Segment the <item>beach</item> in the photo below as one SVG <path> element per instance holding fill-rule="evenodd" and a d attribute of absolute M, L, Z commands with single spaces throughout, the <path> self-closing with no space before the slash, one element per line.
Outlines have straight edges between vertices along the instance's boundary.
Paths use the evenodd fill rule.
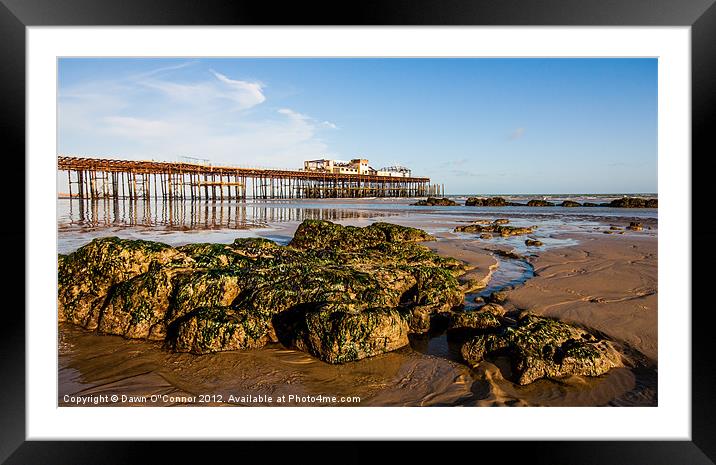
<path fill-rule="evenodd" d="M 513 312 L 525 311 L 556 319 L 599 333 L 620 348 L 625 363 L 603 375 L 542 379 L 523 386 L 510 381 L 510 367 L 500 358 L 470 366 L 461 359 L 460 348 L 444 331 L 410 336 L 410 345 L 390 352 L 342 364 L 328 364 L 304 352 L 273 343 L 258 349 L 198 355 L 168 351 L 161 343 L 100 334 L 66 323 L 58 324 L 59 374 L 58 405 L 76 405 L 76 397 L 110 395 L 120 392 L 128 396 L 125 405 L 226 405 L 437 406 L 463 405 L 470 406 L 649 406 L 657 403 L 657 230 L 657 209 L 536 207 L 465 207 L 461 197 L 455 207 L 413 207 L 414 199 L 335 199 L 283 202 L 209 203 L 167 206 L 160 203 L 83 206 L 80 214 L 78 201 L 58 200 L 58 253 L 69 253 L 94 238 L 114 236 L 163 242 L 174 246 L 201 242 L 228 243 L 239 237 L 263 237 L 286 245 L 304 219 L 322 219 L 344 225 L 365 226 L 379 221 L 422 229 L 438 239 L 424 244 L 441 256 L 456 258 L 469 266 L 468 278 L 486 287 L 465 296 L 465 308 L 496 291 L 506 291 L 505 308 Z M 457 226 L 500 218 L 518 227 L 538 226 L 531 234 L 485 239 L 474 233 L 454 232 Z M 642 230 L 625 229 L 632 221 L 642 224 Z M 542 242 L 541 246 L 526 246 L 527 237 Z M 279 400 L 282 396 L 295 398 L 288 403 Z"/>

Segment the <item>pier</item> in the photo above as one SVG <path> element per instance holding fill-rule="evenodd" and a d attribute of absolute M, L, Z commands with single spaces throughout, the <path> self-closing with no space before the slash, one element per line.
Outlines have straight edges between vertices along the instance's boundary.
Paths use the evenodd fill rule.
<path fill-rule="evenodd" d="M 67 173 L 70 198 L 91 199 L 108 198 L 138 200 L 162 199 L 167 200 L 208 200 L 212 201 L 258 199 L 307 199 L 330 198 L 403 197 L 417 197 L 443 194 L 443 186 L 430 183 L 430 177 L 402 177 L 359 174 L 345 174 L 309 171 L 218 166 L 207 164 L 176 162 L 137 161 L 69 156 L 58 156 L 58 170 Z"/>

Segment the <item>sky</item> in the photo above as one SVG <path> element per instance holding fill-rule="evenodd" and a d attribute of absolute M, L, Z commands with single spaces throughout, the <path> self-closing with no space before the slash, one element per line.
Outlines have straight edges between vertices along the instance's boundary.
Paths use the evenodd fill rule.
<path fill-rule="evenodd" d="M 300 168 L 306 159 L 331 158 L 336 159 L 367 158 L 375 169 L 399 163 L 410 168 L 415 176 L 429 176 L 434 183 L 444 184 L 447 194 L 566 193 L 657 193 L 657 59 L 415 58 L 344 59 L 282 58 L 171 58 L 61 58 L 58 65 L 58 154 L 97 157 L 173 161 L 191 157 L 231 166 Z"/>

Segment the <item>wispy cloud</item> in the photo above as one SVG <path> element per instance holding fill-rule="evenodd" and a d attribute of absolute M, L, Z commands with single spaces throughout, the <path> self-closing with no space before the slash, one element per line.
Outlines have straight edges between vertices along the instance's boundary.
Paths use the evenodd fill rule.
<path fill-rule="evenodd" d="M 219 163 L 262 166 L 293 167 L 301 166 L 303 159 L 332 154 L 327 145 L 319 136 L 320 132 L 338 128 L 334 123 L 318 119 L 290 108 L 266 107 L 265 83 L 243 79 L 211 70 L 195 73 L 192 81 L 173 79 L 173 73 L 194 64 L 190 62 L 170 67 L 159 68 L 146 73 L 103 81 L 86 82 L 61 90 L 59 100 L 60 152 L 91 155 L 113 154 L 134 158 L 163 159 L 172 160 L 182 155 L 199 156 Z"/>
<path fill-rule="evenodd" d="M 511 132 L 509 136 L 509 140 L 516 140 L 520 139 L 524 136 L 525 130 L 525 128 L 521 127 L 520 127 Z"/>

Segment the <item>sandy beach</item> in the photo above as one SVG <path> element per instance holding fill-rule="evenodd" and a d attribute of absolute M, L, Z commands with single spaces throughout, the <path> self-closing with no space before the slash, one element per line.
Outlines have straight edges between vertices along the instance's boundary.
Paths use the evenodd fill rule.
<path fill-rule="evenodd" d="M 624 350 L 626 366 L 596 377 L 573 376 L 557 380 L 542 379 L 522 387 L 510 381 L 509 366 L 500 359 L 470 367 L 461 360 L 459 348 L 445 333 L 411 336 L 410 345 L 389 353 L 341 365 L 329 365 L 307 354 L 274 343 L 260 349 L 202 355 L 171 353 L 159 343 L 98 334 L 63 322 L 59 326 L 59 405 L 74 405 L 73 396 L 98 396 L 120 392 L 136 397 L 126 405 L 197 405 L 188 398 L 205 394 L 222 396 L 221 403 L 210 397 L 203 405 L 281 405 L 274 400 L 284 394 L 307 398 L 289 405 L 363 405 L 367 406 L 472 405 L 479 406 L 502 405 L 656 405 L 657 333 L 657 219 L 639 218 L 646 228 L 642 231 L 622 230 L 633 218 L 626 212 L 617 217 L 599 212 L 588 217 L 555 215 L 543 217 L 518 211 L 447 209 L 405 210 L 404 204 L 359 215 L 334 215 L 336 223 L 363 226 L 378 220 L 420 228 L 438 237 L 438 241 L 424 243 L 440 255 L 454 257 L 468 264 L 471 269 L 463 278 L 486 284 L 486 290 L 466 295 L 466 306 L 476 297 L 497 290 L 507 290 L 506 308 L 511 311 L 526 311 L 558 319 L 599 332 Z M 454 227 L 478 218 L 509 218 L 512 224 L 536 224 L 540 227 L 534 235 L 544 242 L 544 247 L 524 247 L 525 237 L 485 240 L 473 234 L 453 233 Z M 179 243 L 207 241 L 227 242 L 237 236 L 237 231 L 221 229 L 191 237 L 174 230 L 154 235 L 154 240 Z M 277 222 L 256 234 L 274 238 L 290 238 L 298 222 Z M 94 229 L 92 235 L 126 234 L 135 238 L 142 235 L 135 229 Z M 71 230 L 63 233 L 67 244 L 78 246 L 83 233 Z M 345 398 L 345 402 L 314 402 L 308 397 L 321 395 Z M 494 251 L 512 251 L 521 258 L 505 258 Z M 356 209 L 364 205 L 346 207 L 331 205 L 331 209 Z"/>

